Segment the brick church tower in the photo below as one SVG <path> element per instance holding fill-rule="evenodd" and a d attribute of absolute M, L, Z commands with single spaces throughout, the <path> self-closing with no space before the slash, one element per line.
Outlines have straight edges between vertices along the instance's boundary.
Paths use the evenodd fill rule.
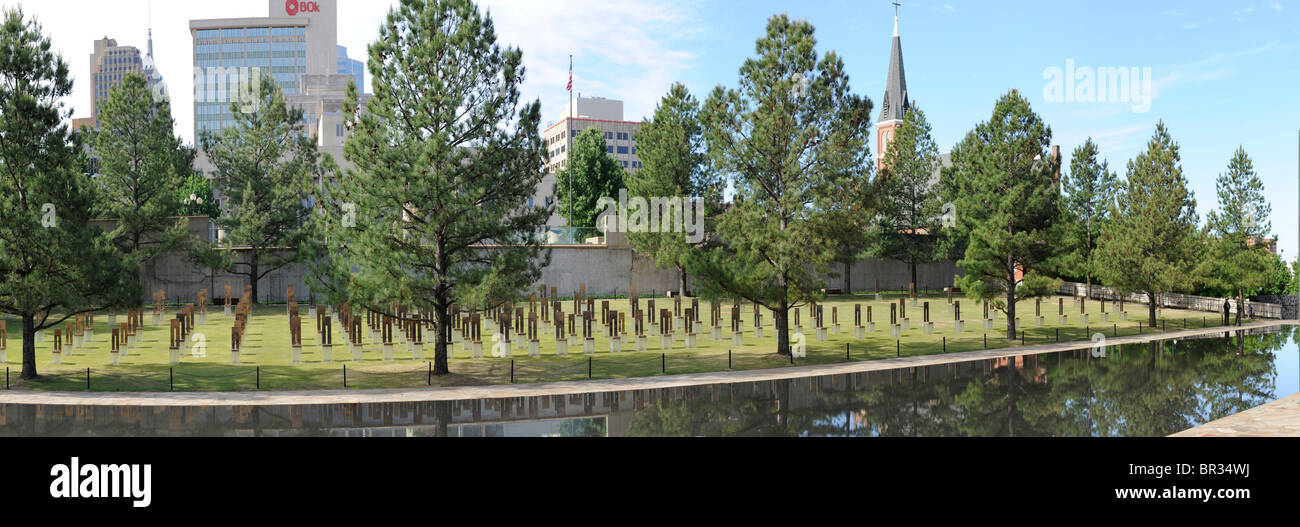
<path fill-rule="evenodd" d="M 895 17 L 890 63 L 885 94 L 881 101 L 881 113 L 876 124 L 877 142 L 876 168 L 878 173 L 883 167 L 884 160 L 889 144 L 894 137 L 897 128 L 902 125 L 905 114 L 910 108 L 910 102 L 907 92 L 897 13 Z"/>

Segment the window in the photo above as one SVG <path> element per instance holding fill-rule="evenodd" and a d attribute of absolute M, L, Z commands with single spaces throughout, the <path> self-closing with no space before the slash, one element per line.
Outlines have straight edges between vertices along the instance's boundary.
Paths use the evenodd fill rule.
<path fill-rule="evenodd" d="M 624 168 L 628 168 L 629 164 L 629 162 L 625 161 L 623 161 L 622 164 Z"/>
<path fill-rule="evenodd" d="M 607 153 L 613 153 L 613 147 L 611 146 L 607 146 Z"/>
<path fill-rule="evenodd" d="M 248 28 L 245 34 L 249 37 L 263 37 L 270 36 L 270 28 Z"/>
<path fill-rule="evenodd" d="M 528 200 L 528 207 L 531 208 L 535 206 L 535 200 L 533 197 L 529 197 Z"/>
<path fill-rule="evenodd" d="M 219 38 L 220 34 L 218 30 L 212 29 L 214 30 L 199 30 L 195 32 L 195 39 L 212 39 Z"/>
<path fill-rule="evenodd" d="M 614 136 L 612 132 L 606 132 L 606 139 L 609 140 L 614 138 Z"/>
<path fill-rule="evenodd" d="M 625 155 L 629 153 L 629 148 L 625 146 L 621 146 L 617 147 L 617 153 L 620 154 Z"/>
<path fill-rule="evenodd" d="M 344 125 L 342 124 L 337 124 L 336 127 L 336 136 L 339 137 L 343 137 L 344 135 Z"/>
<path fill-rule="evenodd" d="M 244 36 L 244 31 L 241 27 L 241 29 L 226 29 L 222 30 L 221 34 L 223 38 L 240 38 Z"/>
<path fill-rule="evenodd" d="M 637 152 L 635 147 L 632 147 L 631 149 L 631 153 L 632 155 L 636 155 Z"/>

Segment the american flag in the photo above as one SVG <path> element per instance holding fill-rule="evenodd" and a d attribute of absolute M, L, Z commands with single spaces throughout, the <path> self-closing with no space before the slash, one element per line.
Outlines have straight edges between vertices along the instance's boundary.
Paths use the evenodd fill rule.
<path fill-rule="evenodd" d="M 568 84 L 566 86 L 566 91 L 571 92 L 573 87 L 573 60 L 571 55 L 570 59 L 571 59 Z"/>

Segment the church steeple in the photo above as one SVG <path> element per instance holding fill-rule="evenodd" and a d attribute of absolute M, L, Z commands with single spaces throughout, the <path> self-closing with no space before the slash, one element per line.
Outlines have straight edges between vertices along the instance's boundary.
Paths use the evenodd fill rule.
<path fill-rule="evenodd" d="M 901 121 L 906 111 L 910 106 L 907 92 L 904 63 L 901 48 L 901 39 L 898 27 L 898 18 L 896 15 L 885 95 L 882 101 L 882 109 L 878 123 L 882 123 L 895 120 Z"/>
<path fill-rule="evenodd" d="M 889 69 L 886 84 L 886 90 L 881 102 L 881 109 L 877 124 L 877 170 L 883 168 L 883 162 L 888 145 L 892 138 L 897 127 L 901 125 L 905 114 L 910 107 L 910 102 L 907 91 L 904 65 L 901 47 L 901 41 L 897 11 L 900 4 L 895 2 L 896 15 L 894 19 L 894 27 Z"/>

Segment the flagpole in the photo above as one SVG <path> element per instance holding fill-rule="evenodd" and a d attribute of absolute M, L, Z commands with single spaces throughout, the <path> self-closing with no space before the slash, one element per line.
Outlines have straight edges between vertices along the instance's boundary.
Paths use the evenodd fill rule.
<path fill-rule="evenodd" d="M 573 81 L 573 56 L 570 54 L 570 78 L 568 88 L 570 99 L 570 114 L 566 124 L 567 151 L 566 158 L 566 171 L 568 175 L 568 193 L 569 211 L 568 224 L 570 231 L 571 243 L 576 244 L 575 227 L 573 223 L 573 203 L 575 198 L 573 186 L 572 168 L 573 154 L 573 144 L 572 131 L 574 107 L 572 83 Z"/>

